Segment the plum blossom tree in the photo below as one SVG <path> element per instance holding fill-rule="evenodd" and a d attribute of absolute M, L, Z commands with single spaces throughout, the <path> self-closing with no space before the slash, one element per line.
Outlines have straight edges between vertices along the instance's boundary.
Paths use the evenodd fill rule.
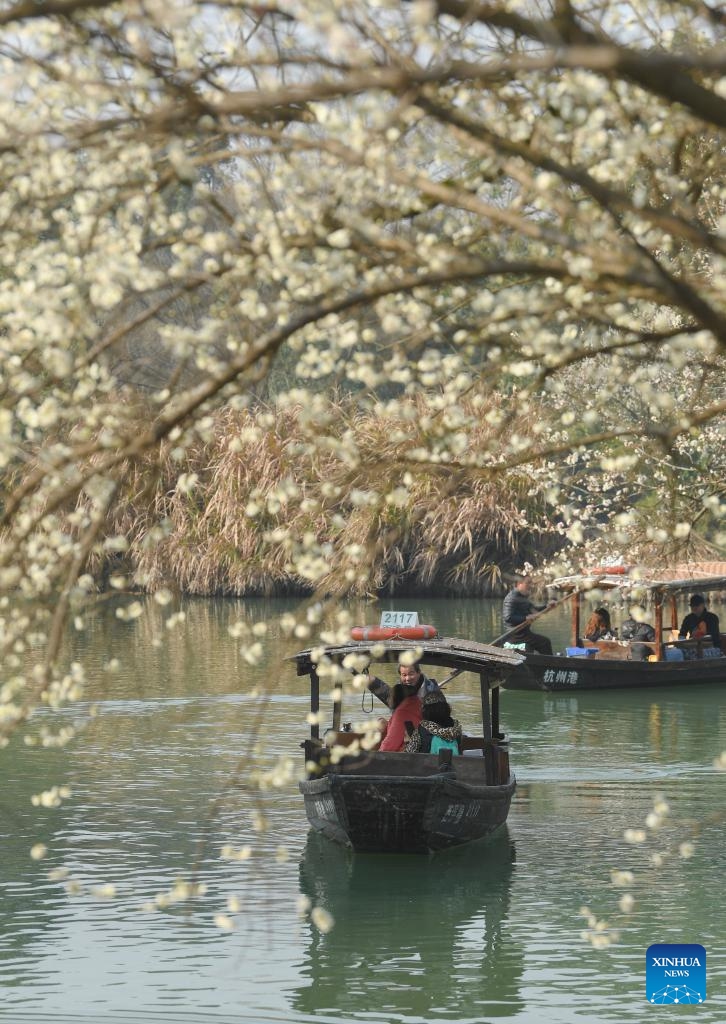
<path fill-rule="evenodd" d="M 89 561 L 124 552 L 130 539 L 109 527 L 109 513 L 125 488 L 151 486 L 162 452 L 177 468 L 175 493 L 192 496 L 198 477 L 189 460 L 229 410 L 251 410 L 258 438 L 292 408 L 301 410 L 305 449 L 336 461 L 339 470 L 311 514 L 342 494 L 379 509 L 401 508 L 422 480 L 491 481 L 525 470 L 570 544 L 669 555 L 685 550 L 704 522 L 706 551 L 723 550 L 726 317 L 726 64 L 723 11 L 702 1 L 476 2 L 469 0 L 282 0 L 278 3 L 129 0 L 7 0 L 0 5 L 0 228 L 0 554 L 2 699 L 0 729 L 6 738 L 38 704 L 73 699 L 83 682 L 83 667 L 60 665 L 58 655 L 67 621 L 95 589 Z M 353 539 L 333 551 L 310 529 L 299 536 L 283 518 L 269 536 L 314 585 L 349 560 L 354 581 L 367 563 Z M 353 411 L 399 419 L 383 453 L 355 443 L 348 423 Z M 251 519 L 268 498 L 280 510 L 280 491 L 247 502 Z M 148 528 L 145 541 L 164 540 L 161 520 Z"/>

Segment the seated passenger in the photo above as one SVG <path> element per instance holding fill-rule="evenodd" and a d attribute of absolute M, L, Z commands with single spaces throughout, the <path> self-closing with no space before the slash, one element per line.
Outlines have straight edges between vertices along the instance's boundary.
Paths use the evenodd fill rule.
<path fill-rule="evenodd" d="M 690 599 L 690 613 L 686 615 L 682 622 L 679 634 L 681 638 L 703 638 L 708 636 L 716 648 L 720 650 L 720 626 L 718 617 L 713 613 L 706 610 L 706 600 L 701 594 L 693 594 Z"/>
<path fill-rule="evenodd" d="M 610 615 L 606 608 L 601 607 L 595 610 L 586 624 L 583 638 L 594 643 L 602 639 L 616 639 L 616 633 L 611 626 Z"/>
<path fill-rule="evenodd" d="M 644 642 L 654 642 L 656 637 L 654 628 L 644 620 L 644 610 L 638 606 L 631 606 L 629 618 L 622 623 L 620 634 L 621 639 L 632 642 L 631 651 L 631 660 L 643 661 L 653 652 Z"/>
<path fill-rule="evenodd" d="M 379 751 L 398 752 L 403 751 L 406 738 L 405 722 L 411 722 L 415 730 L 422 718 L 422 706 L 420 698 L 400 681 L 391 688 L 389 698 L 389 705 L 394 712 L 387 723 L 382 723 L 385 727 L 385 734 L 379 747 Z"/>
<path fill-rule="evenodd" d="M 442 749 L 451 749 L 456 756 L 461 753 L 462 728 L 459 722 L 452 717 L 450 707 L 443 693 L 439 691 L 425 696 L 422 703 L 422 718 L 417 728 L 406 742 L 405 750 L 409 753 L 437 753 Z"/>

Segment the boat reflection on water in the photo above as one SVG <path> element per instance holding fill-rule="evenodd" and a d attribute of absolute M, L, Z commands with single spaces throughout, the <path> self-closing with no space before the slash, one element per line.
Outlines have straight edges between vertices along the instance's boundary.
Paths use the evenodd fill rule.
<path fill-rule="evenodd" d="M 300 893 L 332 915 L 336 924 L 325 934 L 310 925 L 309 944 L 301 969 L 309 984 L 296 990 L 292 998 L 295 1011 L 312 1015 L 364 1016 L 368 1020 L 388 1019 L 393 1015 L 447 1018 L 511 1016 L 524 1007 L 519 992 L 524 960 L 523 951 L 506 927 L 515 857 L 513 844 L 505 827 L 492 838 L 427 858 L 396 855 L 356 854 L 310 831 L 300 866 Z"/>

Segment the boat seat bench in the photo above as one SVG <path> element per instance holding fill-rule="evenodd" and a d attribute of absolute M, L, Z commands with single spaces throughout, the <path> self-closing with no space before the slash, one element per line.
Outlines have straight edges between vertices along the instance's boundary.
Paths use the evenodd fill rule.
<path fill-rule="evenodd" d="M 593 656 L 597 660 L 631 660 L 631 649 L 635 646 L 648 649 L 655 654 L 656 646 L 655 641 L 633 641 L 603 640 L 595 642 L 585 641 L 584 650 L 597 648 L 597 653 Z M 669 648 L 687 652 L 691 651 L 700 658 L 712 656 L 703 652 L 713 649 L 717 650 L 708 638 L 704 639 L 672 640 L 663 642 L 664 651 Z M 584 655 L 569 655 L 574 659 L 586 657 Z"/>

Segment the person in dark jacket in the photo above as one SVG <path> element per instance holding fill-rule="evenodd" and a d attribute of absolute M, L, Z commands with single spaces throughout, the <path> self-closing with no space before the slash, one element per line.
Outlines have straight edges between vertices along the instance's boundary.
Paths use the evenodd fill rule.
<path fill-rule="evenodd" d="M 720 650 L 720 626 L 718 617 L 713 613 L 706 610 L 706 600 L 701 594 L 693 594 L 690 599 L 690 613 L 686 615 L 680 627 L 679 634 L 681 638 L 695 638 L 709 636 L 716 648 Z"/>
<path fill-rule="evenodd" d="M 406 688 L 408 696 L 416 693 L 421 700 L 427 694 L 433 692 L 441 692 L 435 679 L 427 677 L 422 671 L 419 662 L 409 665 L 399 664 L 398 669 L 400 683 Z M 383 703 L 389 705 L 390 701 L 391 687 L 385 682 L 376 676 L 370 676 L 366 688 Z"/>
<path fill-rule="evenodd" d="M 620 639 L 631 642 L 630 656 L 632 660 L 645 661 L 654 650 L 647 644 L 655 642 L 656 636 L 654 628 L 642 618 L 644 611 L 636 605 L 630 609 L 629 618 L 623 621 L 620 631 Z"/>
<path fill-rule="evenodd" d="M 461 745 L 462 731 L 460 723 L 451 716 L 451 709 L 442 691 L 432 692 L 425 696 L 422 702 L 422 719 L 405 744 L 405 750 L 409 753 L 437 753 L 442 746 L 450 748 L 456 754 L 461 754 Z"/>
<path fill-rule="evenodd" d="M 529 624 L 534 614 L 545 609 L 548 605 L 535 605 L 529 597 L 532 585 L 530 577 L 526 576 L 519 579 L 513 588 L 506 596 L 503 603 L 503 625 L 505 630 L 512 630 L 520 626 L 508 639 L 512 642 L 524 642 L 528 650 L 532 650 L 542 654 L 552 655 L 552 644 L 548 637 L 533 632 Z"/>

